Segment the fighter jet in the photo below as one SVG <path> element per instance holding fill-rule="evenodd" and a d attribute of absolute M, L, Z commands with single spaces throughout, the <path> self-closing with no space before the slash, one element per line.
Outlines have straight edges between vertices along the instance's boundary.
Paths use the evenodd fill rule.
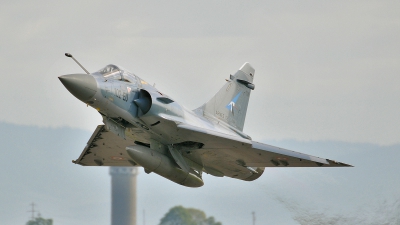
<path fill-rule="evenodd" d="M 87 74 L 71 74 L 58 77 L 62 83 L 76 98 L 95 109 L 101 114 L 104 124 L 98 126 L 80 155 L 73 163 L 85 166 L 142 166 L 146 173 L 155 173 L 183 186 L 192 187 L 201 187 L 204 183 L 202 178 L 204 173 L 219 177 L 229 177 L 247 181 L 252 181 L 258 178 L 264 173 L 265 167 L 345 167 L 350 165 L 281 148 L 254 141 L 243 130 L 250 94 L 255 88 L 253 81 L 255 74 L 255 70 L 248 62 L 244 63 L 236 73 L 227 79 L 220 90 L 208 101 L 194 110 L 187 109 L 164 92 L 159 90 L 134 74 L 118 66 L 110 64 L 98 71 L 90 73 L 70 54 L 66 52 L 66 56 L 72 57 Z"/>

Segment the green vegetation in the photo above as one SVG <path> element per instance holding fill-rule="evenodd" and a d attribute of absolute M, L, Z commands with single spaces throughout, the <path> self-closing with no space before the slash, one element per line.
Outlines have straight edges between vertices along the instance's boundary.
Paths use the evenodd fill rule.
<path fill-rule="evenodd" d="M 38 217 L 33 220 L 28 221 L 26 224 L 27 225 L 53 225 L 53 220 L 51 219 L 46 219 L 39 217 Z"/>
<path fill-rule="evenodd" d="M 185 208 L 181 206 L 175 206 L 169 210 L 161 220 L 160 224 L 158 225 L 222 225 L 222 223 L 218 222 L 217 223 L 213 217 L 211 217 L 207 218 L 205 213 L 202 211 L 197 209 L 189 208 Z"/>

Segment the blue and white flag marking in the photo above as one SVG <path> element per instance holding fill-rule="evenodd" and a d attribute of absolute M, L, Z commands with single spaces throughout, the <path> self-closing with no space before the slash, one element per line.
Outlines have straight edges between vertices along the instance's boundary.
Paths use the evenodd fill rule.
<path fill-rule="evenodd" d="M 233 115 L 234 115 L 233 107 L 234 109 L 235 107 L 235 105 L 237 101 L 240 96 L 241 92 L 239 93 L 238 93 L 226 107 L 226 108 L 230 110 Z"/>

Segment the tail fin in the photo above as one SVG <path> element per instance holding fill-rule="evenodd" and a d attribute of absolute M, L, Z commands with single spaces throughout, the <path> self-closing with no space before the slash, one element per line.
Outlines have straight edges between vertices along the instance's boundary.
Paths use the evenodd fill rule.
<path fill-rule="evenodd" d="M 225 122 L 231 126 L 241 131 L 243 131 L 244 124 L 249 100 L 250 96 L 251 90 L 254 90 L 254 86 L 253 81 L 255 70 L 250 64 L 246 62 L 235 74 L 230 76 L 230 80 L 225 84 L 211 100 L 206 103 L 201 107 L 203 112 L 204 116 L 209 117 L 213 117 Z"/>

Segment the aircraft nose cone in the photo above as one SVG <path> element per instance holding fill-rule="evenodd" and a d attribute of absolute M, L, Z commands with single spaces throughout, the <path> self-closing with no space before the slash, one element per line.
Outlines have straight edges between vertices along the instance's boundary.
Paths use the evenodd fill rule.
<path fill-rule="evenodd" d="M 68 90 L 71 93 L 77 98 L 82 101 L 85 102 L 89 101 L 95 94 L 97 90 L 97 83 L 93 76 L 85 74 L 71 74 L 69 75 L 65 75 L 58 77 L 59 79 Z"/>

